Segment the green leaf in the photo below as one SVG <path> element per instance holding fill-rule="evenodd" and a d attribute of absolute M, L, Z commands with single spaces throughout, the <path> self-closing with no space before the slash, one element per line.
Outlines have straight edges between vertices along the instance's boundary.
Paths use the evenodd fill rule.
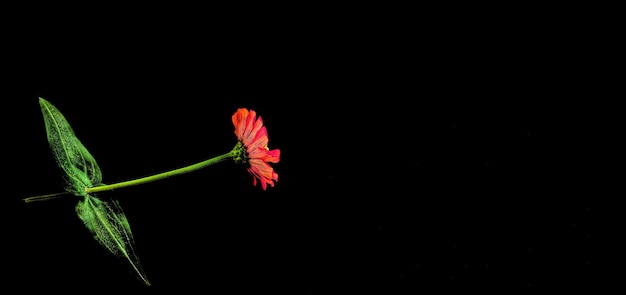
<path fill-rule="evenodd" d="M 66 191 L 75 195 L 85 197 L 76 205 L 76 212 L 85 225 L 91 232 L 96 240 L 111 253 L 128 261 L 139 277 L 146 285 L 150 285 L 140 265 L 139 260 L 134 250 L 134 240 L 128 221 L 117 200 L 103 201 L 92 194 L 87 194 L 84 188 L 102 185 L 102 176 L 101 171 L 94 158 L 77 138 L 68 122 L 59 110 L 43 98 L 39 99 L 47 134 L 48 141 L 58 166 L 65 172 L 66 186 Z"/>
<path fill-rule="evenodd" d="M 75 195 L 85 196 L 84 187 L 92 187 L 100 183 L 102 179 L 101 171 L 94 158 L 75 135 L 73 130 L 68 122 L 59 110 L 43 98 L 39 98 L 39 100 L 44 120 L 48 141 L 55 159 L 59 167 L 64 170 L 67 183 L 66 190 Z"/>
<path fill-rule="evenodd" d="M 76 211 L 79 217 L 93 234 L 95 239 L 104 247 L 116 256 L 124 258 L 129 262 L 142 281 L 149 286 L 150 284 L 140 265 L 138 256 L 134 253 L 134 239 L 128 222 L 117 200 L 111 200 L 106 202 L 95 197 L 88 195 L 76 205 Z"/>

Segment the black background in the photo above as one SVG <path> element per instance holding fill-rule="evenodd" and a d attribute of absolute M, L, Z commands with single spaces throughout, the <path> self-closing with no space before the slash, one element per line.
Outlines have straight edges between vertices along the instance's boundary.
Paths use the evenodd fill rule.
<path fill-rule="evenodd" d="M 574 78 L 586 66 L 571 45 L 588 31 L 565 21 L 551 21 L 550 15 L 515 14 L 505 9 L 498 15 L 467 14 L 462 11 L 417 9 L 399 13 L 351 8 L 338 12 L 302 10 L 283 16 L 231 13 L 232 18 L 166 13 L 131 13 L 93 19 L 91 13 L 72 21 L 48 15 L 31 34 L 12 33 L 18 42 L 9 42 L 3 103 L 4 189 L 3 204 L 4 286 L 26 290 L 128 290 L 132 291 L 187 290 L 218 294 L 415 294 L 426 291 L 596 290 L 612 280 L 603 265 L 608 237 L 604 231 L 615 217 L 599 213 L 604 205 L 598 182 L 603 180 L 593 168 L 600 160 L 588 156 L 587 145 L 600 137 L 590 122 L 598 114 L 590 105 L 591 86 Z M 137 253 L 153 286 L 148 288 L 136 280 L 124 261 L 114 258 L 96 243 L 74 213 L 75 198 L 25 204 L 22 197 L 62 191 L 63 183 L 47 143 L 37 97 L 43 97 L 61 110 L 101 167 L 105 184 L 126 180 L 188 165 L 230 151 L 236 142 L 230 117 L 240 106 L 256 110 L 269 130 L 270 148 L 281 148 L 281 162 L 273 165 L 280 177 L 274 188 L 255 187 L 244 168 L 227 161 L 190 174 L 100 195 L 120 199 L 135 235 Z"/>

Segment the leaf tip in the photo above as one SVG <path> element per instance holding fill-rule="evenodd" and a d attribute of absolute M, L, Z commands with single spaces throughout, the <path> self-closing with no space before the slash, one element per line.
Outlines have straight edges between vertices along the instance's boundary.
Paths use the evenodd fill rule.
<path fill-rule="evenodd" d="M 49 102 L 47 102 L 44 98 L 40 97 L 38 99 L 40 105 L 49 104 Z"/>

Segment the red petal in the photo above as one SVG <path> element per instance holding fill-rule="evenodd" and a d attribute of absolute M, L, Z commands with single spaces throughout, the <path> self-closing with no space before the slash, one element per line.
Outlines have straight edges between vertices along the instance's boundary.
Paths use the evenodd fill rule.
<path fill-rule="evenodd" d="M 247 119 L 249 112 L 247 109 L 243 108 L 239 108 L 236 113 L 232 116 L 232 121 L 235 127 L 235 133 L 238 139 L 241 140 L 244 131 L 246 119 Z"/>

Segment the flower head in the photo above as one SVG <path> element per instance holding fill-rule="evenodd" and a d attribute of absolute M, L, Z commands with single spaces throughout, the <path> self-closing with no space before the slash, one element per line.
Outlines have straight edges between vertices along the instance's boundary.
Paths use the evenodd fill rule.
<path fill-rule="evenodd" d="M 278 180 L 278 175 L 268 163 L 278 163 L 280 159 L 280 149 L 269 150 L 267 131 L 260 116 L 257 116 L 255 111 L 244 108 L 239 108 L 232 118 L 235 129 L 235 133 L 239 141 L 234 149 L 234 160 L 238 163 L 248 164 L 247 170 L 253 177 L 253 185 L 256 185 L 258 180 L 265 191 L 267 184 L 274 186 L 274 182 Z"/>

